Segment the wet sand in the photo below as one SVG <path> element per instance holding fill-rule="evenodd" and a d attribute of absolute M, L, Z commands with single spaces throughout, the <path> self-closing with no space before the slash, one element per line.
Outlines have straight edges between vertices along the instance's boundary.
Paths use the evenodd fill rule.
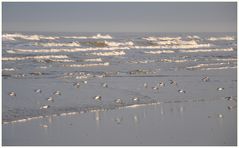
<path fill-rule="evenodd" d="M 236 109 L 228 110 L 227 106 L 231 103 L 223 100 L 216 100 L 214 101 L 200 101 L 180 103 L 163 103 L 158 105 L 154 105 L 131 108 L 125 108 L 108 111 L 100 111 L 90 112 L 78 115 L 49 117 L 43 119 L 39 119 L 28 122 L 3 125 L 3 145 L 236 145 L 237 141 Z"/>
<path fill-rule="evenodd" d="M 207 71 L 207 75 L 210 75 L 210 82 L 203 82 L 199 79 L 202 73 L 193 73 L 187 72 L 187 76 L 178 74 L 176 77 L 161 77 L 160 80 L 167 82 L 168 79 L 174 79 L 178 84 L 177 89 L 167 83 L 159 92 L 150 90 L 143 88 L 143 78 L 132 78 L 128 79 L 127 77 L 105 78 L 105 80 L 110 87 L 124 88 L 129 91 L 135 86 L 140 86 L 141 92 L 145 95 L 153 94 L 158 102 L 157 104 L 125 105 L 119 108 L 115 107 L 106 111 L 96 110 L 91 109 L 83 113 L 68 115 L 64 113 L 59 115 L 52 115 L 37 119 L 21 122 L 3 124 L 3 145 L 237 145 L 237 98 L 229 99 L 224 96 L 231 96 L 236 95 L 236 81 L 232 81 L 236 79 L 235 70 L 223 70 L 215 76 L 216 71 Z M 72 106 L 76 102 L 75 98 L 77 94 L 73 93 L 69 90 L 67 95 L 66 88 L 60 85 L 61 90 L 65 89 L 62 93 L 63 97 L 54 103 L 59 106 Z M 113 100 L 115 94 L 119 95 L 112 90 L 111 93 L 107 92 L 108 99 L 103 93 L 103 99 Z M 93 84 L 100 83 L 93 80 L 88 82 L 83 90 L 87 94 L 88 87 L 92 87 Z M 152 84 L 155 77 L 146 78 L 149 86 L 153 86 Z M 187 91 L 184 95 L 177 92 L 178 88 L 182 88 Z M 88 105 L 90 101 L 94 102 L 96 100 L 90 99 L 86 99 Z M 221 92 L 216 88 L 220 86 L 224 88 Z M 64 99 L 64 95 L 69 96 L 71 93 L 71 98 Z M 96 94 L 99 92 L 94 92 L 90 95 Z M 126 96 L 126 93 L 120 96 Z M 27 102 L 22 100 L 18 102 Z M 67 112 L 66 108 L 63 112 Z"/>

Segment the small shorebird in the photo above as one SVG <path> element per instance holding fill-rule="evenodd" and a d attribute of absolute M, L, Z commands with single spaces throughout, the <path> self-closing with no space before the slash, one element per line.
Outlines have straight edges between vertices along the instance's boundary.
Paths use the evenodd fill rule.
<path fill-rule="evenodd" d="M 101 86 L 105 88 L 109 87 L 108 86 L 107 83 L 102 83 Z"/>
<path fill-rule="evenodd" d="M 48 125 L 44 124 L 45 125 L 40 125 L 40 127 L 44 128 L 48 128 Z"/>
<path fill-rule="evenodd" d="M 35 89 L 34 92 L 37 93 L 41 93 L 43 91 L 40 89 Z"/>
<path fill-rule="evenodd" d="M 94 100 L 98 100 L 101 101 L 102 97 L 98 95 L 99 96 L 95 96 L 94 99 Z"/>
<path fill-rule="evenodd" d="M 222 114 L 218 114 L 218 118 L 223 118 L 223 115 Z"/>
<path fill-rule="evenodd" d="M 162 87 L 165 86 L 164 82 L 160 82 L 159 81 L 158 86 Z"/>
<path fill-rule="evenodd" d="M 159 90 L 159 87 L 158 86 L 154 86 L 153 88 L 152 86 L 152 89 L 157 90 Z"/>
<path fill-rule="evenodd" d="M 177 91 L 180 93 L 186 93 L 186 91 L 181 89 Z"/>
<path fill-rule="evenodd" d="M 89 83 L 85 80 L 86 81 L 81 81 L 85 84 Z"/>
<path fill-rule="evenodd" d="M 61 92 L 57 90 L 58 91 L 56 91 L 52 94 L 57 95 L 61 95 Z"/>
<path fill-rule="evenodd" d="M 118 117 L 113 120 L 118 124 L 120 124 L 122 122 L 123 118 L 122 117 L 120 118 Z"/>
<path fill-rule="evenodd" d="M 80 83 L 77 82 L 72 85 L 78 88 L 80 87 Z"/>
<path fill-rule="evenodd" d="M 221 91 L 225 89 L 221 87 L 220 87 L 216 89 L 219 91 Z"/>
<path fill-rule="evenodd" d="M 40 109 L 46 109 L 50 107 L 49 105 L 43 105 L 45 106 L 41 106 Z"/>
<path fill-rule="evenodd" d="M 227 109 L 230 110 L 234 107 L 231 106 L 228 106 Z"/>
<path fill-rule="evenodd" d="M 209 77 L 205 77 L 201 79 L 202 81 L 207 82 L 210 80 Z"/>
<path fill-rule="evenodd" d="M 134 97 L 133 96 L 132 101 L 137 102 L 139 101 L 139 98 L 138 97 Z"/>
<path fill-rule="evenodd" d="M 146 83 L 144 83 L 144 88 L 148 88 L 148 84 Z"/>
<path fill-rule="evenodd" d="M 177 86 L 177 82 L 173 80 L 169 80 L 170 82 L 170 84 Z"/>
<path fill-rule="evenodd" d="M 13 92 L 9 92 L 8 95 L 11 96 L 16 96 L 16 93 L 12 91 Z"/>
<path fill-rule="evenodd" d="M 118 104 L 123 104 L 123 101 L 119 98 L 120 99 L 116 99 L 114 102 Z"/>
<path fill-rule="evenodd" d="M 48 101 L 54 102 L 52 101 L 54 101 L 52 97 L 48 97 L 47 100 Z"/>

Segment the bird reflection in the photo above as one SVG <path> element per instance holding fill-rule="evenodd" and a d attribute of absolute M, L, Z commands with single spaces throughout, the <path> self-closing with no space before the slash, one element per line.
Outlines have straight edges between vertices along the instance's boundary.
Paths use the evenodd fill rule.
<path fill-rule="evenodd" d="M 99 127 L 100 123 L 101 116 L 100 115 L 100 111 L 96 110 L 98 111 L 95 111 L 95 116 L 96 126 Z"/>
<path fill-rule="evenodd" d="M 52 116 L 49 116 L 48 119 L 48 123 L 51 124 L 52 124 Z"/>
<path fill-rule="evenodd" d="M 139 123 L 139 119 L 138 115 L 134 115 L 133 118 L 134 125 L 140 124 Z"/>
<path fill-rule="evenodd" d="M 164 109 L 162 105 L 160 108 L 160 114 L 163 115 L 164 115 Z"/>
<path fill-rule="evenodd" d="M 179 110 L 181 114 L 184 112 L 184 107 L 182 106 L 180 106 Z"/>
<path fill-rule="evenodd" d="M 122 120 L 123 122 L 123 117 L 117 117 L 113 120 L 118 124 L 121 124 Z"/>

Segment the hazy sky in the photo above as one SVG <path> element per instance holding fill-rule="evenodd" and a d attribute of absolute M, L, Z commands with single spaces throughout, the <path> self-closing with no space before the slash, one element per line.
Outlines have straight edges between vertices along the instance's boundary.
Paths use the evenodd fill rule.
<path fill-rule="evenodd" d="M 81 2 L 67 3 L 53 3 L 47 2 L 37 3 L 25 2 L 27 3 L 17 2 L 4 2 L 2 11 L 3 31 L 23 31 L 68 32 L 236 32 L 237 7 L 235 2 L 231 2 L 225 3 L 221 2 L 217 3 L 215 2 L 211 3 L 207 2 L 195 3 L 186 2 L 182 3 L 171 2 L 167 3 L 163 2 L 145 3 L 111 3 L 107 2 L 97 3 L 85 3 Z"/>

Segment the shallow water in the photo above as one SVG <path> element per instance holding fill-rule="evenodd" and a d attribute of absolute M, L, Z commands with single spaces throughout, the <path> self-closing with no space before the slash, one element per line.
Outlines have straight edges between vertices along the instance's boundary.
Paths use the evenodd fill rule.
<path fill-rule="evenodd" d="M 29 34 L 3 33 L 2 77 L 3 87 L 2 93 L 3 97 L 3 112 L 2 116 L 3 124 L 3 144 L 8 145 L 125 145 L 169 145 L 236 145 L 236 135 L 232 129 L 236 129 L 237 92 L 237 39 L 235 34 L 231 33 L 217 34 L 213 33 L 197 34 L 162 34 L 158 33 L 152 34 L 145 33 L 133 34 L 128 33 L 110 34 L 39 34 L 33 33 Z M 121 114 L 128 119 L 132 111 L 141 108 L 139 112 L 153 105 L 158 109 L 162 108 L 162 104 L 166 106 L 173 106 L 173 111 L 177 104 L 189 109 L 193 103 L 197 109 L 191 108 L 191 112 L 185 115 L 185 126 L 190 126 L 190 122 L 198 123 L 192 118 L 203 118 L 201 129 L 206 126 L 213 128 L 210 120 L 216 124 L 223 118 L 225 126 L 215 129 L 219 134 L 222 130 L 227 132 L 226 137 L 232 137 L 232 139 L 226 138 L 224 142 L 218 140 L 225 137 L 216 134 L 214 140 L 201 136 L 207 133 L 211 134 L 214 132 L 195 130 L 202 135 L 198 137 L 189 130 L 185 133 L 193 136 L 185 135 L 173 141 L 168 140 L 160 131 L 152 131 L 154 136 L 152 141 L 142 136 L 140 141 L 129 141 L 121 138 L 121 142 L 117 141 L 110 142 L 105 140 L 98 142 L 74 140 L 70 143 L 64 144 L 60 142 L 63 137 L 48 142 L 42 137 L 37 137 L 30 143 L 18 136 L 12 137 L 11 133 L 18 135 L 21 127 L 26 132 L 47 118 L 57 118 L 58 124 L 67 130 L 64 119 L 60 117 L 74 115 L 75 119 L 70 117 L 71 122 L 85 122 L 92 124 L 91 119 L 81 120 L 81 114 L 92 116 L 90 112 L 101 112 L 107 116 L 112 117 L 111 113 Z M 170 130 L 166 123 L 174 122 L 182 125 L 179 115 L 170 115 L 164 120 L 165 124 L 148 128 L 152 130 L 158 128 L 163 129 L 164 127 L 169 130 L 163 132 L 167 135 L 177 135 L 184 133 L 178 127 Z M 155 124 L 160 121 L 155 119 L 141 126 L 146 130 L 149 124 Z M 48 126 L 38 126 L 35 132 L 42 128 L 48 129 Z M 47 134 L 52 140 L 51 134 L 58 134 L 53 130 Z M 80 127 L 74 127 L 90 129 L 85 123 Z M 134 132 L 132 136 L 140 136 L 143 134 Z M 158 114 L 154 111 L 149 113 L 153 117 Z M 129 107 L 131 110 L 125 109 L 123 112 L 119 110 Z M 115 122 L 121 122 L 121 118 L 117 118 Z M 107 120 L 104 126 L 112 123 Z M 101 99 L 93 99 L 98 95 Z M 104 132 L 99 127 L 99 133 Z M 74 132 L 75 136 L 79 134 L 81 133 Z M 205 82 L 205 77 L 209 78 Z M 226 97 L 231 97 L 228 101 Z M 70 137 L 74 135 L 68 133 Z M 12 130 L 13 126 L 17 129 Z M 45 144 L 39 141 L 47 142 Z"/>

